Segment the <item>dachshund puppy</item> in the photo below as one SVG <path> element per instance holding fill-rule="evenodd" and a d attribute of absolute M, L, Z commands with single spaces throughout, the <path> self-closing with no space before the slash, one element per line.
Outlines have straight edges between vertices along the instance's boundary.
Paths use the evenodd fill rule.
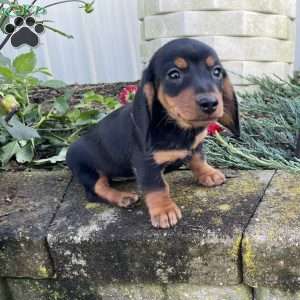
<path fill-rule="evenodd" d="M 120 207 L 128 207 L 138 201 L 137 194 L 119 191 L 110 187 L 110 180 L 116 177 L 128 177 L 135 176 L 139 187 L 145 195 L 145 201 L 149 211 L 152 225 L 156 228 L 168 228 L 177 224 L 182 217 L 181 210 L 171 199 L 168 185 L 163 176 L 164 172 L 177 169 L 184 163 L 190 167 L 199 184 L 209 187 L 220 185 L 224 183 L 225 177 L 220 171 L 207 164 L 202 153 L 202 144 L 207 134 L 208 125 L 217 121 L 232 131 L 234 135 L 239 136 L 238 102 L 227 74 L 223 68 L 215 51 L 207 45 L 196 40 L 186 38 L 171 41 L 156 52 L 145 70 L 134 101 L 113 112 L 71 146 L 67 154 L 67 164 L 86 190 L 87 198 L 91 201 L 104 201 Z"/>

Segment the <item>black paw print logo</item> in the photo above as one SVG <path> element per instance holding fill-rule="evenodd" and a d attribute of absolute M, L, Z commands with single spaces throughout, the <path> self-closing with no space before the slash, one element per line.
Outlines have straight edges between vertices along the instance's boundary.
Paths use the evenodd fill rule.
<path fill-rule="evenodd" d="M 39 39 L 38 34 L 39 34 L 43 33 L 45 29 L 42 23 L 37 23 L 35 19 L 32 17 L 28 17 L 25 19 L 22 17 L 16 17 L 14 20 L 14 24 L 9 23 L 5 27 L 5 32 L 10 35 L 11 35 L 11 42 L 12 46 L 17 47 L 22 46 L 20 45 L 26 44 L 29 46 L 34 47 L 38 45 L 39 41 Z"/>

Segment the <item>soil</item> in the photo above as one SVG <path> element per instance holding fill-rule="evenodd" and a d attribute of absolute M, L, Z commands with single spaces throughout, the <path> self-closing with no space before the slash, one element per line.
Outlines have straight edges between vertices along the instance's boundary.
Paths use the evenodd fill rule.
<path fill-rule="evenodd" d="M 78 102 L 82 98 L 83 94 L 89 91 L 94 91 L 98 94 L 105 96 L 117 96 L 122 89 L 124 87 L 130 84 L 136 84 L 139 82 L 131 82 L 129 83 L 122 82 L 118 83 L 108 84 L 103 83 L 95 84 L 77 84 L 69 85 L 67 88 L 73 91 L 73 95 L 71 99 L 71 103 Z M 30 97 L 33 102 L 38 103 L 51 100 L 55 98 L 64 94 L 65 88 L 61 89 L 47 88 L 43 87 L 39 87 L 30 92 Z"/>

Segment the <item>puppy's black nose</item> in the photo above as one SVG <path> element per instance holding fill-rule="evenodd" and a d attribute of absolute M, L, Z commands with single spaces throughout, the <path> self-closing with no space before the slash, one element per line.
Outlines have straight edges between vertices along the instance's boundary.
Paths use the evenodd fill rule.
<path fill-rule="evenodd" d="M 213 96 L 209 96 L 205 95 L 207 96 L 202 96 L 198 97 L 197 101 L 200 107 L 201 111 L 207 114 L 211 114 L 216 111 L 218 104 L 218 100 Z"/>

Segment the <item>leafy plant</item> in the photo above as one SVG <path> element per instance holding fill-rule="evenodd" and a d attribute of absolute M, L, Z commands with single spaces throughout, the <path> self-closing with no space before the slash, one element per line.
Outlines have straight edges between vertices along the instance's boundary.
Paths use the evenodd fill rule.
<path fill-rule="evenodd" d="M 71 105 L 70 100 L 73 94 L 62 81 L 52 79 L 44 81 L 39 80 L 37 74 L 44 74 L 50 77 L 51 73 L 47 68 L 38 68 L 35 53 L 32 51 L 18 56 L 12 61 L 0 55 L 0 162 L 3 167 L 14 157 L 19 164 L 27 163 L 40 164 L 62 162 L 64 159 L 67 147 L 79 137 L 79 135 L 92 125 L 98 122 L 107 112 L 116 108 L 121 104 L 114 98 L 108 97 L 104 97 L 93 92 L 86 93 L 80 102 Z M 33 103 L 30 99 L 29 93 L 39 86 L 64 89 L 64 94 L 52 101 L 47 101 L 40 103 Z"/>

